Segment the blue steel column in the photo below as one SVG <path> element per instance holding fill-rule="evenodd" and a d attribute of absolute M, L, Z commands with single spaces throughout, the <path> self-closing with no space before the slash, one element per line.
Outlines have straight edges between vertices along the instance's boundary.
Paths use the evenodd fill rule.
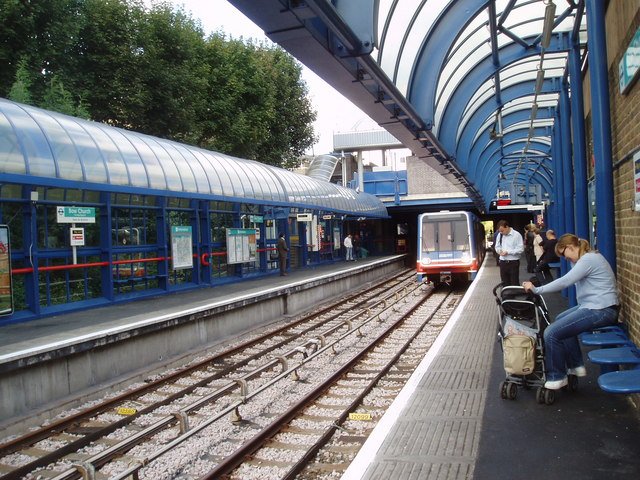
<path fill-rule="evenodd" d="M 588 197 L 587 166 L 586 141 L 584 119 L 583 95 L 579 45 L 577 38 L 569 53 L 569 60 L 570 86 L 571 94 L 570 99 L 571 107 L 573 142 L 573 170 L 575 182 L 575 207 L 576 235 L 582 238 L 589 239 L 589 226 Z"/>
<path fill-rule="evenodd" d="M 560 130 L 560 148 L 562 152 L 563 189 L 565 225 L 565 232 L 570 233 L 575 233 L 575 223 L 574 216 L 575 210 L 573 192 L 574 179 L 573 176 L 573 162 L 571 156 L 571 139 L 570 116 L 570 108 L 567 82 L 563 81 L 560 93 Z"/>
<path fill-rule="evenodd" d="M 611 134 L 608 77 L 608 63 L 607 59 L 604 2 L 600 0 L 586 0 L 587 23 L 588 29 L 589 73 L 591 84 L 592 122 L 595 163 L 596 203 L 597 229 L 597 248 L 609 262 L 615 273 L 616 263 L 613 179 L 611 151 Z"/>
<path fill-rule="evenodd" d="M 22 234 L 25 260 L 24 267 L 32 266 L 33 270 L 31 274 L 25 274 L 25 299 L 27 310 L 31 310 L 34 314 L 39 315 L 41 310 L 40 303 L 39 276 L 38 272 L 39 258 L 39 248 L 37 240 L 38 224 L 38 218 L 44 220 L 44 215 L 38 216 L 38 210 L 44 213 L 46 205 L 36 206 L 35 202 L 29 201 L 32 189 L 28 184 L 22 187 L 22 193 L 25 200 L 22 213 L 23 217 Z"/>
<path fill-rule="evenodd" d="M 556 114 L 552 134 L 552 140 L 551 151 L 553 159 L 554 171 L 554 181 L 555 209 L 554 207 L 555 218 L 551 219 L 558 236 L 566 233 L 564 212 L 565 208 L 564 197 L 562 192 L 563 186 L 563 176 L 562 159 L 559 132 L 559 114 Z"/>
<path fill-rule="evenodd" d="M 101 260 L 110 263 L 101 269 L 101 274 L 102 296 L 112 302 L 115 298 L 113 268 L 112 264 L 113 256 L 113 238 L 111 232 L 112 219 L 111 196 L 110 192 L 102 192 L 100 195 L 100 202 L 104 205 L 100 209 L 99 215 L 100 235 Z"/>

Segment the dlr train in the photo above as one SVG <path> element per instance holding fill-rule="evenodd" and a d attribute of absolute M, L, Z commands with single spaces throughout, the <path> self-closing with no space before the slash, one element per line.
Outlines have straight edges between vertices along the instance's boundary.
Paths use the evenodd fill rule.
<path fill-rule="evenodd" d="M 435 284 L 446 283 L 451 283 L 455 281 L 470 281 L 474 279 L 486 253 L 484 228 L 482 224 L 474 214 L 464 211 L 440 211 L 442 212 L 425 213 L 418 215 L 418 227 L 417 278 L 420 283 L 425 279 Z"/>

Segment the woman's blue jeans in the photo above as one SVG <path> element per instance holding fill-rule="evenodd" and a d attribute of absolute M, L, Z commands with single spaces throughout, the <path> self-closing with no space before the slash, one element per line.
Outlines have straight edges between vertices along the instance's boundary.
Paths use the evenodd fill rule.
<path fill-rule="evenodd" d="M 605 326 L 613 325 L 617 322 L 618 310 L 613 308 L 594 310 L 575 306 L 561 313 L 552 324 L 548 326 L 544 332 L 546 368 L 547 372 L 547 380 L 554 381 L 561 380 L 567 376 L 567 369 L 585 365 L 584 364 L 577 335 L 583 332 Z"/>

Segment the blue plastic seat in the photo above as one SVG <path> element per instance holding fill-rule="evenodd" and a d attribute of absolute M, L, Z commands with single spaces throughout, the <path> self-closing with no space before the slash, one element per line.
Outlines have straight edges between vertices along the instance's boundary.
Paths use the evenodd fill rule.
<path fill-rule="evenodd" d="M 640 369 L 617 371 L 604 374 L 598 377 L 598 383 L 601 389 L 611 393 L 621 393 L 625 394 L 636 393 L 640 393 Z"/>
<path fill-rule="evenodd" d="M 627 325 L 623 323 L 620 323 L 616 325 L 602 327 L 586 332 L 579 334 L 579 337 L 593 333 L 617 332 L 624 336 L 628 338 L 628 334 Z"/>
<path fill-rule="evenodd" d="M 625 333 L 621 331 L 601 331 L 603 332 L 588 333 L 584 333 L 579 336 L 581 343 L 586 346 L 603 347 L 615 347 L 626 346 L 633 347 L 634 343 L 629 339 Z"/>
<path fill-rule="evenodd" d="M 602 374 L 618 370 L 619 365 L 640 365 L 640 350 L 635 347 L 616 347 L 614 348 L 605 348 L 588 352 L 588 357 L 591 362 L 601 365 L 601 372 Z"/>

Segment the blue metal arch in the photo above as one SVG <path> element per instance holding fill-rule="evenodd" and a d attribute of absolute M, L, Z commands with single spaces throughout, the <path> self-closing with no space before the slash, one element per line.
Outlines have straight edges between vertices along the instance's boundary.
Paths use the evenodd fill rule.
<path fill-rule="evenodd" d="M 416 58 L 407 91 L 407 98 L 424 120 L 427 125 L 433 125 L 436 93 L 439 77 L 452 46 L 466 26 L 493 1 L 487 0 L 459 0 L 452 4 L 435 23 L 428 37 L 424 41 L 419 53 Z"/>
<path fill-rule="evenodd" d="M 497 67 L 493 62 L 491 55 L 487 56 L 473 68 L 469 72 L 458 86 L 443 114 L 441 124 L 438 129 L 439 138 L 444 148 L 450 151 L 455 151 L 457 127 L 466 107 L 477 89 L 477 85 L 481 85 L 507 65 L 527 57 L 539 54 L 537 48 L 526 51 L 518 44 L 514 43 L 500 49 L 500 57 L 503 62 L 502 67 Z M 551 43 L 547 52 L 553 53 L 567 51 L 569 47 L 569 34 L 561 34 L 555 36 Z M 560 85 L 556 88 L 559 92 Z"/>
<path fill-rule="evenodd" d="M 478 163 L 479 169 L 478 184 L 485 185 L 490 185 L 492 179 L 495 179 L 498 173 L 507 173 L 508 169 L 503 168 L 508 166 L 510 162 L 503 161 L 504 158 L 512 154 L 522 151 L 524 141 L 518 142 L 522 137 L 518 132 L 513 132 L 505 135 L 505 140 L 512 142 L 506 145 L 498 145 L 497 142 L 484 151 Z M 550 193 L 553 186 L 551 178 L 547 177 L 543 172 L 538 172 L 539 166 L 531 170 L 531 176 L 535 175 L 535 182 L 530 182 L 530 178 L 523 174 L 522 182 L 531 183 L 538 183 L 542 185 L 545 192 Z M 550 146 L 534 140 L 531 144 L 533 150 L 538 150 L 545 155 Z M 490 198 L 490 191 L 483 189 L 481 191 Z M 544 160 L 543 163 L 551 164 L 550 160 Z M 546 165 L 544 170 L 548 171 Z M 515 183 L 519 179 L 514 179 Z"/>
<path fill-rule="evenodd" d="M 480 177 L 486 172 L 488 164 L 492 162 L 502 163 L 500 156 L 505 157 L 517 151 L 522 151 L 526 141 L 523 138 L 522 132 L 518 129 L 507 133 L 503 137 L 504 143 L 498 142 L 494 142 L 478 147 L 483 150 L 478 153 L 476 165 L 476 170 L 468 174 L 474 178 Z M 549 154 L 549 145 L 534 139 L 529 145 L 538 145 L 540 151 L 547 155 Z M 543 180 L 533 173 L 530 179 L 532 183 L 543 183 Z M 533 130 L 542 135 L 548 132 L 547 128 L 538 128 Z"/>
<path fill-rule="evenodd" d="M 457 142 L 456 159 L 460 166 L 469 172 L 470 159 L 475 158 L 470 154 L 475 147 L 473 141 L 477 133 L 488 118 L 498 110 L 502 106 L 518 98 L 531 95 L 535 82 L 521 82 L 502 90 L 503 104 L 497 108 L 493 99 L 489 99 L 482 104 L 476 111 L 464 127 L 462 134 Z M 556 84 L 557 82 L 550 79 L 546 79 L 543 85 L 542 93 L 555 93 Z M 537 118 L 548 118 L 554 114 L 546 111 L 550 109 L 538 109 L 539 114 Z M 514 121 L 509 124 L 507 120 L 511 117 L 506 115 L 503 119 L 503 128 L 520 120 Z M 530 119 L 530 110 L 528 110 L 529 116 L 526 117 Z M 477 138 L 482 138 L 482 134 Z"/>

